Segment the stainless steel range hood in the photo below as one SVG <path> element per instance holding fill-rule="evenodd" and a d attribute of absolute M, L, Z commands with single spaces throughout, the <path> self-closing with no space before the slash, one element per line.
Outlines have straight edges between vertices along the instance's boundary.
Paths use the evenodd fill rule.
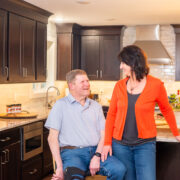
<path fill-rule="evenodd" d="M 148 63 L 151 64 L 170 64 L 171 62 L 171 58 L 167 51 L 160 40 L 159 35 L 160 37 L 160 34 L 159 25 L 139 25 L 141 26 L 136 26 L 136 40 L 134 44 L 138 46 L 145 51 L 148 57 Z"/>

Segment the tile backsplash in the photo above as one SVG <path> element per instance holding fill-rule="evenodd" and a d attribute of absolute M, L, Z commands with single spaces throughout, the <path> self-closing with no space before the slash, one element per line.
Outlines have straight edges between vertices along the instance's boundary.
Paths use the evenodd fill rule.
<path fill-rule="evenodd" d="M 160 39 L 162 43 L 168 52 L 171 58 L 171 65 L 150 65 L 150 74 L 161 79 L 162 81 L 166 82 L 170 82 L 175 80 L 175 35 L 173 27 L 170 25 L 160 25 Z M 130 26 L 125 29 L 123 37 L 123 42 L 122 40 L 123 47 L 133 44 L 136 39 L 136 30 L 135 26 Z"/>

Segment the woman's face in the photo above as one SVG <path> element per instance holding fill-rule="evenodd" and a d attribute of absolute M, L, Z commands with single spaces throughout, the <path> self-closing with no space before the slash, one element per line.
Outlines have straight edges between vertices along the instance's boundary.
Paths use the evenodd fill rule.
<path fill-rule="evenodd" d="M 126 64 L 123 62 L 121 62 L 120 66 L 120 70 L 121 68 L 126 76 L 131 76 L 131 67 Z"/>

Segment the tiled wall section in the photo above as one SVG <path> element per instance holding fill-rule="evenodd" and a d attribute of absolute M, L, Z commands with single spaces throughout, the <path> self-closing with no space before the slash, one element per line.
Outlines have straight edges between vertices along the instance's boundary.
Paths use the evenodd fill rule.
<path fill-rule="evenodd" d="M 172 65 L 150 65 L 150 74 L 154 76 L 159 78 L 165 82 L 170 82 L 175 80 L 175 35 L 173 27 L 170 25 L 161 25 L 160 28 L 160 39 L 162 43 L 165 47 L 169 54 L 172 59 Z M 123 39 L 123 47 L 133 44 L 136 39 L 136 31 L 135 26 L 130 26 L 125 29 Z"/>

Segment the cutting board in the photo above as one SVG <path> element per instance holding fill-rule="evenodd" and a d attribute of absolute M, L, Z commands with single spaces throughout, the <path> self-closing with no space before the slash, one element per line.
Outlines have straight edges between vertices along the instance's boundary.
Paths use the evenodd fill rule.
<path fill-rule="evenodd" d="M 36 118 L 38 114 L 36 113 L 32 113 L 22 112 L 20 113 L 11 113 L 13 114 L 2 113 L 0 114 L 0 118 L 9 119 L 21 119 L 24 118 L 22 119 L 27 118 Z"/>

